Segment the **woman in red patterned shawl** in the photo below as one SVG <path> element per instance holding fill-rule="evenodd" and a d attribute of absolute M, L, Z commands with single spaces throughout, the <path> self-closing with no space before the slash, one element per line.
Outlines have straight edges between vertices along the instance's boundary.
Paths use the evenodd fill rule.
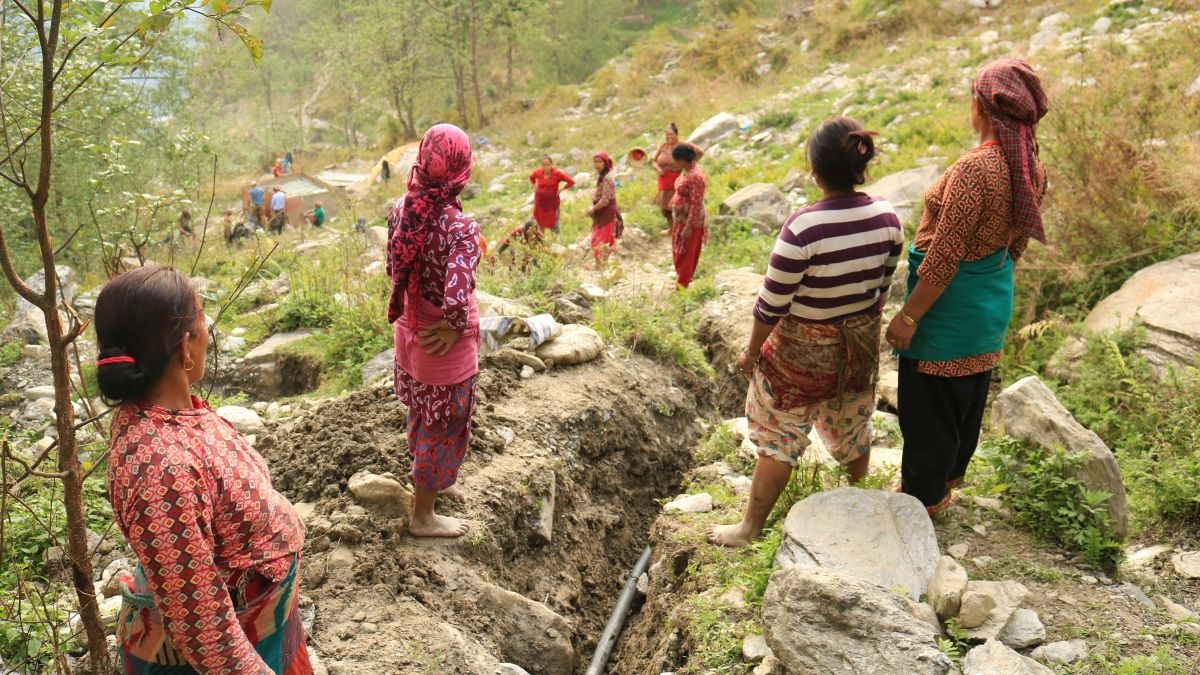
<path fill-rule="evenodd" d="M 547 155 L 541 159 L 541 167 L 530 175 L 530 181 L 535 187 L 533 217 L 541 230 L 551 230 L 556 233 L 560 233 L 560 192 L 574 186 L 575 182 L 570 176 L 555 167 L 551 156 Z"/>
<path fill-rule="evenodd" d="M 298 604 L 300 558 L 305 526 L 289 501 L 272 487 L 266 463 L 242 435 L 190 391 L 204 377 L 208 335 L 198 293 L 185 275 L 170 267 L 148 266 L 122 274 L 105 285 L 96 302 L 95 323 L 99 349 L 97 377 L 101 393 L 114 407 L 107 474 L 113 516 L 139 562 L 132 576 L 124 579 L 116 632 L 124 674 L 311 675 Z"/>
<path fill-rule="evenodd" d="M 427 131 L 419 147 L 417 160 L 410 172 L 407 195 L 395 205 L 389 217 L 388 273 L 393 282 L 387 320 L 394 323 L 396 352 L 395 392 L 408 409 L 407 432 L 416 502 L 409 527 L 411 535 L 427 537 L 459 537 L 469 529 L 465 521 L 433 513 L 438 493 L 456 493 L 454 486 L 470 440 L 480 339 L 479 318 L 475 295 L 475 273 L 481 256 L 480 229 L 475 220 L 464 214 L 458 196 L 470 177 L 473 159 L 468 135 L 454 125 L 438 124 Z"/>
<path fill-rule="evenodd" d="M 694 277 L 702 249 L 707 241 L 706 215 L 704 201 L 707 184 L 706 176 L 697 164 L 700 154 L 698 147 L 688 143 L 682 143 L 675 146 L 671 154 L 682 173 L 677 181 L 671 204 L 673 214 L 672 227 L 673 260 L 676 271 L 677 286 L 687 289 Z"/>
<path fill-rule="evenodd" d="M 597 183 L 592 205 L 588 210 L 588 214 L 592 217 L 591 248 L 597 263 L 602 263 L 611 255 L 616 239 L 620 237 L 620 224 L 621 216 L 616 198 L 615 184 L 611 176 L 614 164 L 610 156 L 604 152 L 596 152 L 593 158 L 594 165 L 598 174 Z"/>

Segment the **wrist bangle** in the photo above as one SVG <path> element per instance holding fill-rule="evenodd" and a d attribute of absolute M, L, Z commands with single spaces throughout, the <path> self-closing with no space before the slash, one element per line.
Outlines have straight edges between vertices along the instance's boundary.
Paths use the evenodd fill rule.
<path fill-rule="evenodd" d="M 902 310 L 900 310 L 899 315 L 904 323 L 910 327 L 916 327 L 919 321 L 911 317 Z"/>

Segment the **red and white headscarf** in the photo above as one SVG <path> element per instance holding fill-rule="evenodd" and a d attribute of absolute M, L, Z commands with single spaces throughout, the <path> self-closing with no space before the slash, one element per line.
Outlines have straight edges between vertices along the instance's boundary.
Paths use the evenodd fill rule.
<path fill-rule="evenodd" d="M 991 123 L 1009 165 L 1012 187 L 1014 228 L 1041 242 L 1046 242 L 1036 183 L 1036 166 L 1038 154 L 1036 131 L 1039 121 L 1048 112 L 1048 101 L 1037 74 L 1028 62 L 1016 58 L 1005 58 L 986 65 L 977 75 L 974 86 L 974 94 Z"/>
<path fill-rule="evenodd" d="M 397 203 L 389 215 L 388 273 L 393 282 L 388 312 L 388 323 L 396 321 L 407 303 L 410 314 L 416 310 L 420 277 L 418 266 L 421 253 L 437 217 L 448 202 L 462 208 L 457 199 L 469 180 L 473 163 L 469 137 L 463 130 L 451 124 L 439 124 L 430 128 L 422 138 L 416 160 L 409 173 L 407 195 Z"/>
<path fill-rule="evenodd" d="M 593 159 L 601 159 L 605 165 L 605 169 L 599 177 L 598 175 L 597 186 L 601 182 L 606 175 L 611 172 L 614 166 L 613 158 L 607 153 L 602 151 L 598 151 L 593 154 Z"/>

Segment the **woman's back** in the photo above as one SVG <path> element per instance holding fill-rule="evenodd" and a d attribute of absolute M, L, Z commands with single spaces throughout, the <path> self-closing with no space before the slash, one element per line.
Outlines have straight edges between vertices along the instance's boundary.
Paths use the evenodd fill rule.
<path fill-rule="evenodd" d="M 789 314 L 803 321 L 827 323 L 874 311 L 888 290 L 903 247 L 903 232 L 894 208 L 884 199 L 855 193 L 848 196 L 823 199 L 791 216 L 785 223 L 778 236 L 755 312 L 760 319 L 772 321 Z"/>

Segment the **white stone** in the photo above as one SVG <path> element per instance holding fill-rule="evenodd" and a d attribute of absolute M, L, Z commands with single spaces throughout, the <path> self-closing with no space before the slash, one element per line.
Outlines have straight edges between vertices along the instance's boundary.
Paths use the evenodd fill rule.
<path fill-rule="evenodd" d="M 11 323 L 0 332 L 0 340 L 5 342 L 13 340 L 28 344 L 46 344 L 48 339 L 44 313 L 22 297 L 17 297 Z M 59 298 L 69 304 L 73 304 L 79 289 L 78 275 L 72 268 L 59 264 L 55 269 L 59 285 Z M 40 294 L 45 292 L 45 276 L 42 268 L 22 281 L 32 290 Z"/>
<path fill-rule="evenodd" d="M 773 228 L 778 228 L 789 215 L 790 205 L 786 196 L 776 185 L 765 183 L 756 183 L 744 187 L 728 197 L 720 204 L 719 211 L 721 215 L 729 215 L 761 221 Z"/>
<path fill-rule="evenodd" d="M 737 131 L 740 125 L 736 117 L 729 113 L 723 112 L 710 118 L 697 127 L 686 140 L 702 147 L 706 147 L 731 135 Z"/>
<path fill-rule="evenodd" d="M 789 512 L 783 527 L 783 541 L 776 556 L 776 562 L 782 567 L 798 566 L 827 568 L 854 575 L 916 600 L 926 593 L 939 558 L 939 549 L 932 524 L 920 502 L 909 495 L 887 491 L 841 488 L 815 494 L 795 504 Z"/>
<path fill-rule="evenodd" d="M 56 393 L 55 389 L 53 385 L 42 385 L 27 389 L 24 393 L 25 398 L 30 401 L 46 398 L 53 399 Z"/>
<path fill-rule="evenodd" d="M 959 622 L 964 628 L 973 629 L 978 627 L 985 623 L 996 606 L 996 601 L 994 597 L 978 593 L 964 593 L 960 601 L 960 608 L 957 617 Z"/>
<path fill-rule="evenodd" d="M 937 165 L 929 165 L 891 174 L 862 189 L 866 194 L 886 198 L 902 220 L 906 220 L 911 216 L 916 205 L 922 202 L 926 190 L 943 173 Z"/>
<path fill-rule="evenodd" d="M 1032 652 L 1032 658 L 1049 664 L 1066 665 L 1081 660 L 1087 656 L 1088 650 L 1086 642 L 1080 638 L 1074 640 L 1054 642 L 1039 647 Z"/>
<path fill-rule="evenodd" d="M 265 429 L 265 424 L 257 412 L 241 406 L 221 406 L 216 411 L 217 415 L 229 422 L 239 433 L 245 435 L 262 433 Z"/>
<path fill-rule="evenodd" d="M 388 508 L 397 511 L 407 512 L 412 495 L 400 482 L 391 477 L 375 474 L 367 470 L 362 470 L 353 475 L 348 482 L 348 489 L 357 500 L 366 504 Z"/>
<path fill-rule="evenodd" d="M 590 301 L 594 302 L 603 299 L 607 297 L 607 292 L 598 286 L 588 283 L 580 284 L 580 292 Z"/>
<path fill-rule="evenodd" d="M 245 351 L 248 346 L 246 338 L 235 336 L 228 336 L 221 343 L 221 352 L 228 354 L 236 354 Z"/>
<path fill-rule="evenodd" d="M 994 30 L 990 30 L 983 33 L 979 36 L 979 41 L 981 45 L 990 45 L 998 41 L 1000 36 L 998 32 Z"/>
<path fill-rule="evenodd" d="M 1070 15 L 1064 12 L 1058 12 L 1045 17 L 1040 22 L 1038 28 L 1042 30 L 1058 28 L 1070 21 Z"/>
<path fill-rule="evenodd" d="M 1159 544 L 1139 549 L 1135 551 L 1127 553 L 1125 564 L 1130 568 L 1135 570 L 1145 568 L 1151 566 L 1160 558 L 1171 553 L 1172 547 Z"/>
<path fill-rule="evenodd" d="M 501 663 L 496 668 L 493 675 L 530 675 L 527 671 L 519 666 L 511 663 Z"/>
<path fill-rule="evenodd" d="M 692 495 L 680 495 L 674 500 L 666 504 L 663 510 L 667 512 L 690 513 L 702 513 L 711 511 L 713 507 L 713 499 L 711 495 L 707 493 L 699 493 Z"/>
<path fill-rule="evenodd" d="M 934 609 L 940 619 L 945 620 L 958 615 L 963 593 L 967 590 L 968 576 L 966 570 L 953 558 L 949 556 L 942 556 L 939 560 L 928 588 L 927 595 L 928 602 Z"/>
<path fill-rule="evenodd" d="M 1200 96 L 1200 76 L 1199 75 L 1189 86 L 1185 92 L 1185 96 L 1191 97 Z"/>
<path fill-rule="evenodd" d="M 772 651 L 768 645 L 764 636 L 759 634 L 751 634 L 744 637 L 742 645 L 742 652 L 743 660 L 748 663 L 758 663 L 764 660 L 768 656 L 772 655 Z"/>
<path fill-rule="evenodd" d="M 1024 649 L 1044 643 L 1046 638 L 1046 629 L 1036 612 L 1026 608 L 1018 608 L 1001 631 L 997 638 L 1006 645 L 1014 649 Z"/>
<path fill-rule="evenodd" d="M 928 624 L 912 615 L 905 599 L 869 581 L 836 570 L 804 567 L 793 567 L 772 574 L 762 604 L 763 623 L 766 640 L 772 651 L 790 673 L 874 673 L 878 675 L 942 675 L 951 671 L 951 662 L 937 647 L 935 631 Z"/>
<path fill-rule="evenodd" d="M 890 370 L 881 374 L 878 380 L 876 388 L 878 399 L 893 409 L 899 410 L 899 404 L 898 371 L 894 370 Z"/>
<path fill-rule="evenodd" d="M 362 366 L 360 373 L 361 381 L 363 385 L 369 385 L 394 373 L 395 363 L 395 348 L 390 348 L 379 353 Z"/>
<path fill-rule="evenodd" d="M 1173 567 L 1178 574 L 1187 578 L 1196 579 L 1200 579 L 1200 551 L 1192 551 L 1177 554 L 1172 557 L 1171 561 Z"/>
<path fill-rule="evenodd" d="M 951 546 L 947 550 L 950 556 L 960 560 L 966 558 L 969 553 L 970 548 L 970 544 L 966 542 L 962 542 Z"/>
<path fill-rule="evenodd" d="M 1106 16 L 1103 16 L 1096 19 L 1092 25 L 1090 31 L 1092 35 L 1096 35 L 1098 36 L 1107 34 L 1111 28 L 1113 23 L 1112 19 Z"/>
<path fill-rule="evenodd" d="M 1156 595 L 1153 600 L 1157 606 L 1175 621 L 1187 621 L 1197 617 L 1196 613 L 1186 607 L 1175 602 L 1163 595 Z"/>
<path fill-rule="evenodd" d="M 1028 589 L 1020 583 L 1013 581 L 996 582 L 992 581 L 968 581 L 967 590 L 964 594 L 959 619 L 967 627 L 966 617 L 968 606 L 977 602 L 976 598 L 981 598 L 982 605 L 994 604 L 982 623 L 968 629 L 967 634 L 970 639 L 980 641 L 997 637 L 1029 593 Z"/>
<path fill-rule="evenodd" d="M 537 356 L 548 366 L 576 365 L 589 362 L 599 357 L 604 348 L 604 341 L 597 332 L 590 327 L 579 324 L 563 325 L 561 335 L 540 345 L 536 351 Z"/>
<path fill-rule="evenodd" d="M 1054 671 L 1015 651 L 996 640 L 988 639 L 983 646 L 976 647 L 966 654 L 963 664 L 963 675 L 1054 675 Z"/>
<path fill-rule="evenodd" d="M 1013 384 L 997 397 L 993 405 L 991 418 L 994 429 L 1000 433 L 1025 441 L 1050 453 L 1063 449 L 1072 455 L 1081 454 L 1084 460 L 1075 471 L 1075 476 L 1089 489 L 1110 494 L 1106 502 L 1116 537 L 1123 539 L 1128 531 L 1129 513 L 1123 480 L 1115 457 L 1098 435 L 1079 424 L 1043 382 L 1035 376 L 1029 376 Z"/>

